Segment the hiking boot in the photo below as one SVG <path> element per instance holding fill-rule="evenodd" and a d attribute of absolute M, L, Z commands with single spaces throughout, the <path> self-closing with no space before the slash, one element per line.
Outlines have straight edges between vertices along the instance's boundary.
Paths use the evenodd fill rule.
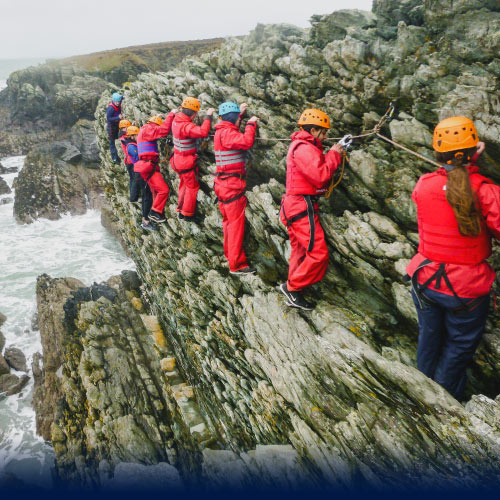
<path fill-rule="evenodd" d="M 177 212 L 177 216 L 179 220 L 183 220 L 185 216 L 180 212 Z"/>
<path fill-rule="evenodd" d="M 157 223 L 161 223 L 166 222 L 166 219 L 163 214 L 157 212 L 153 210 L 151 210 L 148 216 L 148 218 L 152 221 Z"/>
<path fill-rule="evenodd" d="M 252 267 L 248 266 L 246 267 L 236 271 L 231 271 L 230 269 L 230 274 L 237 275 L 247 275 L 254 274 L 256 273 L 256 269 Z"/>
<path fill-rule="evenodd" d="M 305 310 L 310 310 L 314 309 L 314 306 L 305 300 L 301 292 L 288 290 L 286 282 L 280 285 L 281 292 L 286 296 L 287 300 L 287 305 L 291 307 L 300 309 Z"/>
<path fill-rule="evenodd" d="M 143 222 L 142 221 L 141 226 L 142 228 L 147 231 L 154 232 L 152 231 L 157 231 L 157 227 L 152 223 L 147 224 Z"/>
<path fill-rule="evenodd" d="M 121 160 L 118 158 L 113 158 L 112 160 L 114 164 L 120 165 L 121 164 Z"/>

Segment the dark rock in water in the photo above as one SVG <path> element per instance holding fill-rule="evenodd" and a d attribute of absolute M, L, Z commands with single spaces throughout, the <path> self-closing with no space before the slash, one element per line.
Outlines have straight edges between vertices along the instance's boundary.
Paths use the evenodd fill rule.
<path fill-rule="evenodd" d="M 10 167 L 8 168 L 4 166 L 0 163 L 0 175 L 8 174 L 11 173 L 15 173 L 18 169 L 15 167 Z"/>
<path fill-rule="evenodd" d="M 2 375 L 10 373 L 10 369 L 8 364 L 3 355 L 0 352 L 0 375 Z M 0 350 L 1 352 L 1 348 Z"/>
<path fill-rule="evenodd" d="M 6 181 L 1 177 L 0 178 L 0 195 L 7 194 L 11 193 L 11 190 Z"/>
<path fill-rule="evenodd" d="M 75 215 L 86 213 L 88 202 L 92 208 L 100 208 L 102 199 L 98 173 L 94 170 L 86 168 L 80 164 L 73 165 L 61 159 L 65 158 L 72 161 L 81 158 L 81 154 L 71 143 L 64 141 L 59 141 L 42 146 L 27 155 L 24 165 L 14 183 L 15 190 L 14 213 L 17 221 L 21 223 L 30 223 L 39 218 L 58 219 L 64 213 Z"/>
<path fill-rule="evenodd" d="M 5 345 L 5 337 L 1 331 L 0 332 L 0 355 Z"/>
<path fill-rule="evenodd" d="M 124 270 L 120 275 L 121 280 L 125 290 L 139 292 L 141 283 L 139 278 L 137 272 L 128 270 Z"/>
<path fill-rule="evenodd" d="M 39 330 L 38 319 L 38 312 L 36 311 L 33 315 L 32 319 L 31 320 L 31 328 L 32 330 L 37 331 Z"/>
<path fill-rule="evenodd" d="M 0 205 L 4 205 L 9 204 L 13 202 L 13 199 L 8 197 L 6 198 L 4 198 L 0 199 Z"/>
<path fill-rule="evenodd" d="M 97 139 L 95 131 L 95 126 L 94 122 L 87 120 L 80 120 L 71 128 L 71 141 L 78 149 L 81 153 L 82 157 L 82 162 L 89 168 L 97 168 L 100 160 L 99 151 L 97 144 Z"/>
<path fill-rule="evenodd" d="M 15 370 L 22 371 L 26 372 L 27 370 L 26 358 L 24 354 L 20 349 L 13 347 L 6 348 L 4 353 L 4 357 L 9 366 Z"/>
<path fill-rule="evenodd" d="M 4 314 L 0 313 L 0 327 L 4 324 L 7 319 L 7 318 Z"/>
<path fill-rule="evenodd" d="M 29 378 L 26 374 L 21 377 L 11 374 L 6 374 L 4 375 L 0 375 L 0 394 L 5 394 L 6 396 L 10 396 L 19 393 L 29 381 Z"/>

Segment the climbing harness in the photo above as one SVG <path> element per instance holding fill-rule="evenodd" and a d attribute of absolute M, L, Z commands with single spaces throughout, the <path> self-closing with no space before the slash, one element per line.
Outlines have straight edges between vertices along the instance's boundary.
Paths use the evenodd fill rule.
<path fill-rule="evenodd" d="M 460 305 L 452 310 L 454 313 L 458 314 L 466 312 L 470 312 L 477 308 L 483 301 L 489 298 L 489 294 L 478 297 L 467 301 L 458 296 L 451 283 L 445 269 L 446 263 L 440 263 L 438 269 L 422 284 L 418 284 L 418 274 L 421 269 L 434 262 L 429 259 L 425 259 L 416 269 L 412 277 L 405 275 L 402 281 L 411 281 L 412 288 L 420 309 L 424 309 L 428 306 L 436 305 L 438 303 L 423 293 L 435 279 L 435 287 L 440 290 L 441 284 L 441 279 L 443 279 L 446 285 Z"/>
<path fill-rule="evenodd" d="M 289 227 L 295 222 L 307 216 L 309 221 L 310 231 L 310 237 L 307 250 L 309 252 L 311 252 L 314 246 L 315 240 L 315 228 L 316 230 L 314 215 L 315 215 L 314 206 L 313 202 L 317 201 L 317 197 L 310 195 L 302 195 L 306 203 L 307 208 L 303 211 L 288 219 L 285 212 L 284 206 L 285 194 L 282 198 L 281 205 L 280 209 L 286 222 L 286 226 Z"/>

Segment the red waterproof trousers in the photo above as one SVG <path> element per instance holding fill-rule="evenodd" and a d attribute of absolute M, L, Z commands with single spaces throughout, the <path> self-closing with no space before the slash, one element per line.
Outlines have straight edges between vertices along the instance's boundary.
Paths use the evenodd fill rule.
<path fill-rule="evenodd" d="M 152 210 L 162 214 L 169 195 L 169 188 L 164 179 L 157 165 L 153 162 L 140 160 L 134 164 L 134 171 L 140 173 L 141 177 L 146 181 L 151 191 L 153 198 Z"/>
<path fill-rule="evenodd" d="M 297 213 L 296 204 L 303 204 L 303 210 L 308 209 L 302 196 L 298 195 L 291 195 L 284 198 L 280 214 L 282 222 L 287 226 L 291 247 L 291 254 L 289 262 L 289 269 L 287 287 L 290 291 L 300 291 L 309 286 L 321 280 L 324 276 L 328 266 L 329 254 L 325 239 L 324 233 L 317 214 L 314 212 L 314 228 L 311 232 L 311 224 L 307 215 L 295 221 L 288 225 L 284 215 L 285 214 Z M 311 241 L 313 231 L 313 241 Z"/>
<path fill-rule="evenodd" d="M 179 162 L 179 155 L 177 155 L 177 161 L 174 154 L 171 160 L 171 165 L 174 171 L 178 172 L 180 182 L 179 184 L 177 212 L 181 212 L 184 216 L 192 216 L 195 214 L 197 201 L 197 194 L 200 187 L 198 179 L 198 167 L 182 174 L 181 169 L 177 169 L 176 161 Z"/>
<path fill-rule="evenodd" d="M 230 271 L 237 271 L 248 266 L 247 258 L 243 249 L 243 243 L 245 231 L 245 210 L 247 203 L 247 197 L 243 195 L 237 199 L 228 203 L 223 203 L 219 201 L 219 206 L 223 219 L 224 251 L 225 256 L 228 261 Z M 229 200 L 234 197 L 244 192 L 244 181 L 238 180 L 238 182 L 243 184 L 243 188 L 239 191 L 229 188 L 222 182 L 214 185 L 215 192 L 219 200 Z"/>

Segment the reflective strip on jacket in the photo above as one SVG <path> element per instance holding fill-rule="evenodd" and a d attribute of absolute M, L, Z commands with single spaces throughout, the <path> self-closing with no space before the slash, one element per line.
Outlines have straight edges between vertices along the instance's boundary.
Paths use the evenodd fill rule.
<path fill-rule="evenodd" d="M 175 114 L 170 112 L 162 124 L 161 126 L 155 123 L 146 123 L 140 130 L 137 139 L 138 150 L 140 159 L 143 160 L 157 161 L 159 158 L 159 153 L 157 141 L 161 138 L 166 137 L 170 132 Z"/>
<path fill-rule="evenodd" d="M 216 130 L 214 140 L 214 145 L 216 164 L 216 173 L 235 173 L 244 176 L 245 174 L 246 153 L 253 145 L 255 141 L 256 125 L 252 122 L 248 122 L 245 128 L 245 132 L 241 133 L 236 125 L 226 121 L 221 121 L 215 126 Z"/>

